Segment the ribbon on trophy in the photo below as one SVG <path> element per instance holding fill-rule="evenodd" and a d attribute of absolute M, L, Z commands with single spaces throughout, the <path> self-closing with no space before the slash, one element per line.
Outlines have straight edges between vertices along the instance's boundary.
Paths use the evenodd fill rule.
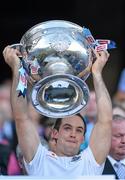
<path fill-rule="evenodd" d="M 94 39 L 94 38 L 91 33 L 89 29 L 84 27 L 83 30 L 83 34 L 85 38 L 88 42 L 91 48 L 92 47 L 93 48 L 98 52 L 103 50 L 112 49 L 116 48 L 116 43 L 114 41 L 105 39 Z"/>
<path fill-rule="evenodd" d="M 19 70 L 19 82 L 16 90 L 19 90 L 19 95 L 17 96 L 21 96 L 21 94 L 24 98 L 26 96 L 27 90 L 27 78 L 30 74 L 30 73 L 34 74 L 38 73 L 38 70 L 40 66 L 39 65 L 37 61 L 38 60 L 34 60 L 32 64 L 28 63 L 30 64 L 28 66 L 22 58 L 21 56 L 20 58 L 21 64 L 21 68 Z M 30 71 L 31 68 L 31 73 Z"/>
<path fill-rule="evenodd" d="M 19 90 L 19 95 L 17 96 L 21 96 L 25 97 L 27 92 L 27 80 L 26 76 L 27 78 L 27 73 L 25 68 L 23 67 L 22 62 L 21 60 L 21 66 L 19 70 L 19 82 L 16 90 Z"/>

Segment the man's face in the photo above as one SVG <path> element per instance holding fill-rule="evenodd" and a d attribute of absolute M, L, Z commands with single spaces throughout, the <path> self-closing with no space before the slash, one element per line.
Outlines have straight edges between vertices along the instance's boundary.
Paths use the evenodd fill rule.
<path fill-rule="evenodd" d="M 85 129 L 83 121 L 79 116 L 72 116 L 74 117 L 69 117 L 62 119 L 62 122 L 60 126 L 59 130 L 56 135 L 57 141 L 56 151 L 57 155 L 64 156 L 73 156 L 77 154 L 78 154 L 80 146 L 83 141 L 84 137 L 84 131 Z"/>
<path fill-rule="evenodd" d="M 125 120 L 118 120 L 114 122 L 113 121 L 112 137 L 112 141 L 111 145 L 110 154 L 113 158 L 117 160 L 121 160 L 125 158 Z"/>

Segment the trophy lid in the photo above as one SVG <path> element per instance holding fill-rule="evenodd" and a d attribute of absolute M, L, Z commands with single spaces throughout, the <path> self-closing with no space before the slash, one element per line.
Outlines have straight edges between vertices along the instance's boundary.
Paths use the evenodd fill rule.
<path fill-rule="evenodd" d="M 78 31 L 82 32 L 83 30 L 83 28 L 77 24 L 74 23 L 69 21 L 63 20 L 50 20 L 48 21 L 44 21 L 46 22 L 39 23 L 30 28 L 23 36 L 21 40 L 21 41 L 22 44 L 26 43 L 27 39 L 28 38 L 39 32 L 41 32 L 41 35 L 43 32 L 43 34 L 47 32 L 44 32 L 44 30 L 52 28 L 65 28 L 67 29 L 72 28 L 77 30 Z"/>

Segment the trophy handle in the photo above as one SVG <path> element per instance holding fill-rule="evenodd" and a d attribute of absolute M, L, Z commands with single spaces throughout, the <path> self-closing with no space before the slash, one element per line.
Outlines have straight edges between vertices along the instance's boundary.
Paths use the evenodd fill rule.
<path fill-rule="evenodd" d="M 21 59 L 20 60 L 22 63 L 23 68 L 24 68 L 29 76 L 30 72 L 28 66 L 25 61 L 24 59 L 28 58 L 27 57 L 26 49 L 24 47 L 21 43 L 18 43 L 10 45 L 10 47 L 15 49 L 19 50 L 20 53 L 21 51 L 21 55 L 17 56 Z"/>
<path fill-rule="evenodd" d="M 23 53 L 26 52 L 25 48 L 24 47 L 21 43 L 18 43 L 10 45 L 11 48 L 16 49 L 20 51 L 22 55 L 18 56 L 21 58 L 23 57 Z"/>

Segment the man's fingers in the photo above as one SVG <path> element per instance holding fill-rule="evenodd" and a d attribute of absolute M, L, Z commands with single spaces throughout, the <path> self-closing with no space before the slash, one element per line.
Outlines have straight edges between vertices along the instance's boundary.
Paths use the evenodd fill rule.
<path fill-rule="evenodd" d="M 4 58 L 6 55 L 6 53 L 14 53 L 18 56 L 21 56 L 21 52 L 19 50 L 12 47 L 8 45 L 8 46 L 5 47 L 3 51 Z"/>
<path fill-rule="evenodd" d="M 99 51 L 99 52 L 94 49 L 92 49 L 92 51 L 97 59 L 98 58 L 101 56 L 106 56 L 108 58 L 110 55 L 107 50 Z"/>
<path fill-rule="evenodd" d="M 9 45 L 5 47 L 3 51 L 3 55 L 5 55 L 6 52 L 9 47 Z"/>

